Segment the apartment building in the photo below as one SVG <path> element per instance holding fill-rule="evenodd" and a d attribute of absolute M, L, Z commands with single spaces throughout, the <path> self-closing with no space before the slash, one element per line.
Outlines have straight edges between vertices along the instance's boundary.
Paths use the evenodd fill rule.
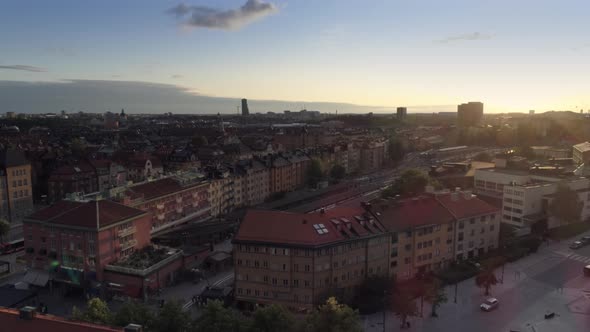
<path fill-rule="evenodd" d="M 391 235 L 381 223 L 363 208 L 357 208 L 336 208 L 321 213 L 303 214 L 275 211 L 251 210 L 247 212 L 233 241 L 234 251 L 235 281 L 236 298 L 239 303 L 246 306 L 253 306 L 257 304 L 280 304 L 293 309 L 310 309 L 324 301 L 327 294 L 333 291 L 345 293 L 350 293 L 368 276 L 390 274 L 389 260 L 392 250 Z"/>
<path fill-rule="evenodd" d="M 209 217 L 211 205 L 209 201 L 209 182 L 205 180 L 202 175 L 194 173 L 185 173 L 185 174 L 144 183 L 127 187 L 115 199 L 123 204 L 143 211 L 150 212 L 153 217 L 150 223 L 150 228 L 152 233 L 157 233 L 175 225 L 181 224 L 190 221 Z"/>
<path fill-rule="evenodd" d="M 85 161 L 82 161 L 72 165 L 63 165 L 51 172 L 48 181 L 48 196 L 49 202 L 56 202 L 65 198 L 67 194 L 80 192 L 83 193 L 88 193 L 97 192 L 99 189 L 99 183 L 96 169 L 89 163 Z"/>
<path fill-rule="evenodd" d="M 519 170 L 500 168 L 487 168 L 485 169 L 476 169 L 474 175 L 474 192 L 477 194 L 497 198 L 502 198 L 504 191 L 504 187 L 510 185 L 517 185 L 532 184 L 546 182 L 557 182 L 561 180 L 557 177 L 553 177 L 534 174 L 524 170 Z"/>
<path fill-rule="evenodd" d="M 8 149 L 0 152 L 0 217 L 8 221 L 11 227 L 8 235 L 3 238 L 4 241 L 12 241 L 23 237 L 22 228 L 22 219 L 27 215 L 33 212 L 33 196 L 31 176 L 31 165 L 25 158 L 22 152 Z"/>
<path fill-rule="evenodd" d="M 367 172 L 374 171 L 382 167 L 384 162 L 387 157 L 387 140 L 381 141 L 368 141 L 363 144 L 361 149 L 360 158 L 360 167 L 363 172 Z"/>
<path fill-rule="evenodd" d="M 134 251 L 147 246 L 150 241 L 151 215 L 144 211 L 107 200 L 82 202 L 62 201 L 36 212 L 24 219 L 25 258 L 28 266 L 46 283 L 48 279 L 48 271 L 52 273 L 54 282 L 84 286 L 86 282 L 103 280 L 103 267 L 108 264 L 131 255 Z"/>
<path fill-rule="evenodd" d="M 577 165 L 583 164 L 587 164 L 590 159 L 590 142 L 585 142 L 574 145 L 572 149 L 573 159 L 574 163 Z"/>
<path fill-rule="evenodd" d="M 243 175 L 245 179 L 242 188 L 242 201 L 244 205 L 251 206 L 262 203 L 269 195 L 269 186 L 270 180 L 269 169 L 256 159 L 252 159 L 248 160 L 242 160 L 237 162 L 237 171 Z"/>

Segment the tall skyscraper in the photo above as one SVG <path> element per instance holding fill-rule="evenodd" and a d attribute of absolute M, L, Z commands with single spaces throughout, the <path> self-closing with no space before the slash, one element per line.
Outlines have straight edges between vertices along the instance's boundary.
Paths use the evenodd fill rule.
<path fill-rule="evenodd" d="M 242 115 L 245 116 L 249 115 L 249 111 L 247 102 L 247 98 L 246 100 L 245 98 L 241 100 L 242 110 Z"/>
<path fill-rule="evenodd" d="M 479 102 L 471 102 L 458 105 L 458 126 L 463 127 L 475 126 L 481 123 L 483 116 L 483 103 Z"/>
<path fill-rule="evenodd" d="M 406 118 L 407 114 L 407 108 L 405 107 L 398 107 L 397 110 L 397 118 L 398 120 L 402 120 Z"/>

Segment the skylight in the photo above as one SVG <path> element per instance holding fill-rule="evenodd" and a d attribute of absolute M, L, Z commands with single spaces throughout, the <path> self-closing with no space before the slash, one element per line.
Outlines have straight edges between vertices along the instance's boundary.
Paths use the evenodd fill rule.
<path fill-rule="evenodd" d="M 321 235 L 323 234 L 327 234 L 328 232 L 328 231 L 324 224 L 314 224 L 313 226 L 317 233 Z"/>

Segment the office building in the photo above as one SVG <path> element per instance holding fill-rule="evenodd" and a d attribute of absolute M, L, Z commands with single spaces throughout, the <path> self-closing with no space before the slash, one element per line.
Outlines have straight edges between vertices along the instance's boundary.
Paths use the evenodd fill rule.
<path fill-rule="evenodd" d="M 247 99 L 246 100 L 245 98 L 241 100 L 241 107 L 242 115 L 245 116 L 249 115 L 249 110 L 248 106 Z"/>
<path fill-rule="evenodd" d="M 458 113 L 457 111 L 458 118 L 458 126 L 463 127 L 476 126 L 480 124 L 483 119 L 483 103 L 479 102 L 471 102 L 458 105 Z"/>

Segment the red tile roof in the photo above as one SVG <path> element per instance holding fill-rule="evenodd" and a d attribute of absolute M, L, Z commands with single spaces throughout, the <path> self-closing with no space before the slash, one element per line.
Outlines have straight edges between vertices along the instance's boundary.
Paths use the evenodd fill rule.
<path fill-rule="evenodd" d="M 360 206 L 359 208 L 335 208 L 322 213 L 305 214 L 267 210 L 249 210 L 246 214 L 234 239 L 235 243 L 246 242 L 251 242 L 281 244 L 288 244 L 302 246 L 319 246 L 356 237 L 360 237 L 383 233 L 383 226 L 371 226 L 370 217 Z M 320 235 L 313 225 L 322 225 L 328 232 Z M 340 225 L 340 231 L 331 219 L 339 220 Z M 363 220 L 363 225 L 355 216 Z M 350 224 L 349 230 L 346 224 Z M 374 219 L 373 222 L 379 223 Z"/>
<path fill-rule="evenodd" d="M 107 200 L 101 200 L 99 201 L 82 202 L 61 201 L 49 207 L 36 212 L 27 218 L 28 219 L 63 225 L 90 228 L 96 228 L 97 222 L 97 207 L 98 205 L 98 218 L 101 228 L 128 219 L 141 216 L 146 214 L 146 212 L 111 201 Z"/>
<path fill-rule="evenodd" d="M 433 196 L 427 195 L 422 195 L 417 197 L 400 200 L 395 202 L 391 201 L 379 202 L 373 203 L 372 208 L 381 222 L 391 231 L 401 231 L 421 226 L 450 223 L 454 221 L 453 215 L 438 202 Z"/>
<path fill-rule="evenodd" d="M 126 192 L 130 196 L 135 197 L 139 197 L 143 194 L 144 199 L 148 200 L 153 198 L 170 194 L 184 189 L 177 181 L 171 178 L 162 179 L 130 187 Z"/>
<path fill-rule="evenodd" d="M 460 193 L 437 194 L 436 199 L 457 219 L 462 219 L 480 215 L 488 214 L 498 212 L 498 208 L 478 198 L 470 193 L 466 193 L 458 192 Z M 454 200 L 452 195 L 456 198 Z"/>
<path fill-rule="evenodd" d="M 124 329 L 119 328 L 114 328 L 88 323 L 69 321 L 63 318 L 51 315 L 44 315 L 36 314 L 32 320 L 24 320 L 19 318 L 19 311 L 15 309 L 0 308 L 0 324 L 2 331 L 8 331 L 31 332 L 35 331 L 52 332 L 91 332 L 95 331 L 100 332 L 119 332 Z"/>

